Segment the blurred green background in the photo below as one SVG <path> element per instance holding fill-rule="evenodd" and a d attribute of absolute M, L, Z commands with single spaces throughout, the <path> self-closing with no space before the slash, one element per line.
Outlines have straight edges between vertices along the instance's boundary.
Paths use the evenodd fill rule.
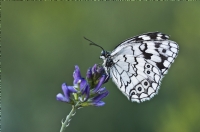
<path fill-rule="evenodd" d="M 72 74 L 74 69 L 74 65 L 79 65 L 82 75 L 85 75 L 87 68 L 92 66 L 96 63 L 100 63 L 103 61 L 98 59 L 100 54 L 100 49 L 89 45 L 88 41 L 84 40 L 83 35 L 110 51 L 117 45 L 124 40 L 133 36 L 148 32 L 159 31 L 167 34 L 171 36 L 170 38 L 178 43 L 180 47 L 180 51 L 177 59 L 162 82 L 161 88 L 158 95 L 149 101 L 139 104 L 130 102 L 117 88 L 112 81 L 104 85 L 110 91 L 110 95 L 104 99 L 106 105 L 100 108 L 90 107 L 78 110 L 67 130 L 69 132 L 200 132 L 200 86 L 199 82 L 200 48 L 200 3 L 178 2 L 2 2 L 2 43 L 2 105 L 2 132 L 57 132 L 60 130 L 61 122 L 71 110 L 71 106 L 61 102 L 56 101 L 56 94 L 62 92 L 61 87 L 61 83 L 66 82 L 70 85 L 74 84 Z"/>

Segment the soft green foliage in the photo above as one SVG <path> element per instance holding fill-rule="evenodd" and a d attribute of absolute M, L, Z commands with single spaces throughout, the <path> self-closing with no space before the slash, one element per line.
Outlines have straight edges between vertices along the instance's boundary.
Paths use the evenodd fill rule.
<path fill-rule="evenodd" d="M 9 132 L 58 132 L 60 128 L 60 120 L 67 115 L 71 108 L 62 103 L 62 105 L 55 100 L 55 95 L 60 92 L 60 85 L 64 82 L 73 82 L 72 73 L 74 69 L 74 65 L 79 65 L 83 71 L 95 63 L 102 63 L 99 59 L 100 49 L 88 45 L 87 41 L 83 39 L 83 35 L 102 46 L 107 50 L 111 50 L 122 41 L 132 36 L 151 31 L 159 31 L 167 34 L 171 36 L 170 38 L 178 43 L 180 47 L 180 51 L 178 56 L 165 78 L 163 79 L 159 94 L 149 101 L 139 104 L 129 102 L 111 81 L 105 85 L 109 89 L 110 96 L 104 100 L 106 103 L 105 107 L 99 108 L 89 108 L 81 109 L 73 119 L 71 124 L 68 129 L 69 132 L 103 132 L 196 132 L 200 131 L 199 121 L 200 123 L 200 86 L 199 82 L 200 48 L 200 3 L 194 2 L 189 3 L 187 2 L 2 2 L 2 9 L 1 13 L 2 25 L 1 41 L 2 47 L 2 82 L 3 104 L 2 131 Z"/>

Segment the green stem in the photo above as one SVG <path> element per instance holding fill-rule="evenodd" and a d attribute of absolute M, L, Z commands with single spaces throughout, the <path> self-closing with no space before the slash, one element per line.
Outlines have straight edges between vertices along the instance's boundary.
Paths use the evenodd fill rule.
<path fill-rule="evenodd" d="M 64 122 L 62 122 L 62 126 L 61 127 L 60 132 L 64 132 L 64 131 L 69 124 L 70 121 L 72 117 L 75 113 L 76 109 L 74 105 L 72 105 L 72 109 L 69 114 L 69 116 L 68 114 Z"/>

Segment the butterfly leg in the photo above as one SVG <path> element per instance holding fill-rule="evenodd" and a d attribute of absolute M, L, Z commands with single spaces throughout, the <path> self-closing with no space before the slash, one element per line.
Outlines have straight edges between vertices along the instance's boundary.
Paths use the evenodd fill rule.
<path fill-rule="evenodd" d="M 110 78 L 110 72 L 105 71 L 107 72 L 106 73 L 107 75 L 104 83 L 108 82 L 108 81 Z"/>

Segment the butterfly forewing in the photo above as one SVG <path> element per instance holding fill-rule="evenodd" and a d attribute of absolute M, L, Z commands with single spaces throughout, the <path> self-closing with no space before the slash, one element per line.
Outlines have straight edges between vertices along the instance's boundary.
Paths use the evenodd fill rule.
<path fill-rule="evenodd" d="M 148 33 L 144 34 L 128 39 L 120 44 L 112 51 L 110 55 L 113 61 L 113 65 L 107 69 L 108 69 L 113 81 L 126 97 L 130 100 L 136 102 L 142 102 L 151 99 L 154 95 L 158 93 L 161 82 L 162 79 L 167 72 L 174 60 L 177 56 L 179 48 L 176 42 L 169 40 L 167 35 L 157 32 L 152 33 Z"/>

